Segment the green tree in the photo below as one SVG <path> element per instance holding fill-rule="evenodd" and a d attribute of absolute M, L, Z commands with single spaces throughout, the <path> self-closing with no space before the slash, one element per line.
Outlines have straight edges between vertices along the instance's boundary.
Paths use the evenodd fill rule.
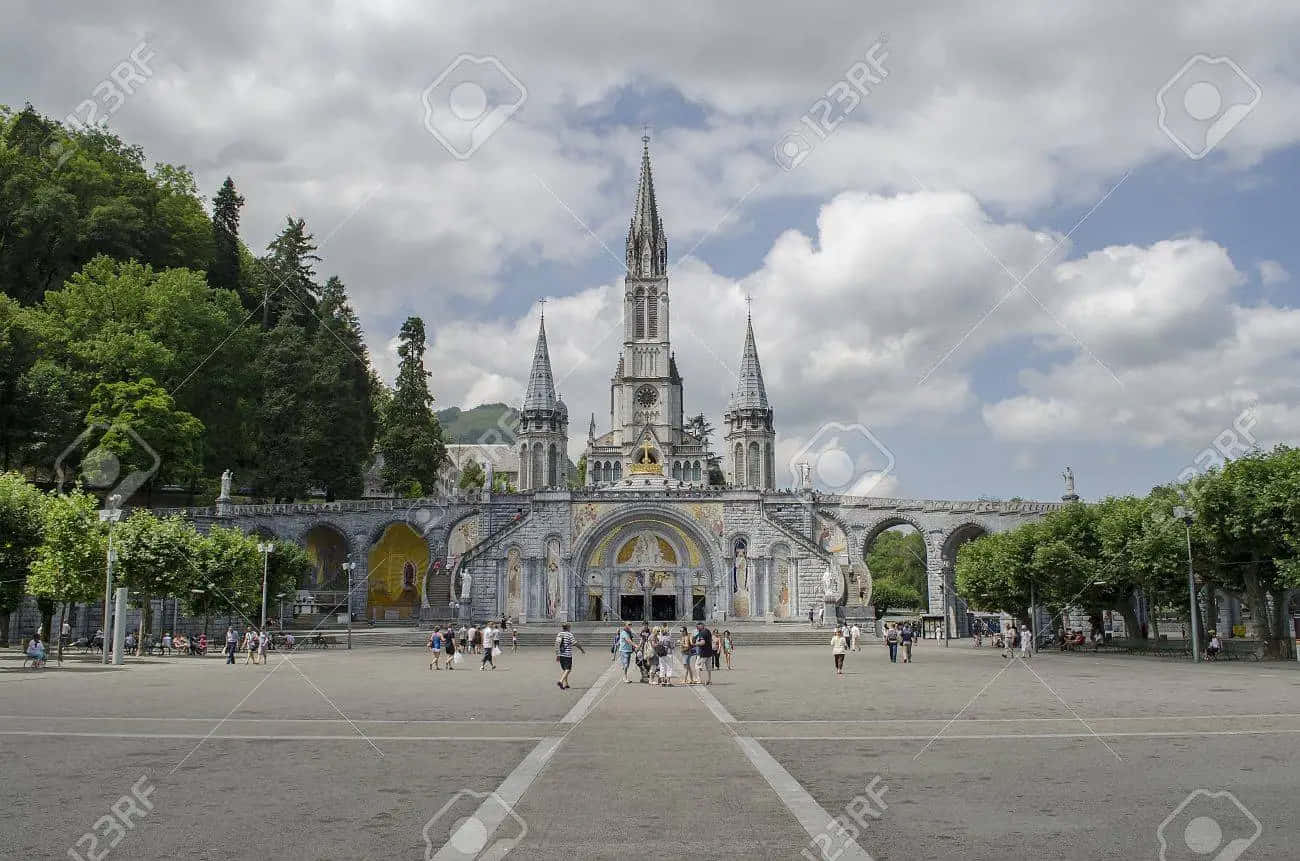
<path fill-rule="evenodd" d="M 10 614 L 21 606 L 30 566 L 35 559 L 42 540 L 43 499 L 39 491 L 18 473 L 0 473 L 0 645 L 8 645 Z"/>
<path fill-rule="evenodd" d="M 194 555 L 198 536 L 191 524 L 179 517 L 159 518 L 147 510 L 138 509 L 115 527 L 113 538 L 119 561 L 115 569 L 121 583 L 133 592 L 135 605 L 143 609 L 137 653 L 143 654 L 152 631 L 152 598 L 188 596 L 188 591 L 197 581 L 195 569 L 190 561 Z"/>
<path fill-rule="evenodd" d="M 320 450 L 320 421 L 312 422 L 310 413 L 312 405 L 309 398 L 314 370 L 312 366 L 307 332 L 286 316 L 264 338 L 264 347 L 256 362 L 261 395 L 256 410 L 256 422 L 259 436 L 256 485 L 260 494 L 276 501 L 290 501 L 305 496 L 310 486 L 312 476 L 310 454 Z"/>
<path fill-rule="evenodd" d="M 398 350 L 400 362 L 395 389 L 384 414 L 378 444 L 384 458 L 382 477 L 387 488 L 406 496 L 418 495 L 423 489 L 434 487 L 439 469 L 447 458 L 440 425 L 431 407 L 435 401 L 428 388 L 429 373 L 424 367 L 425 333 L 422 319 L 410 316 L 403 325 L 400 333 Z"/>
<path fill-rule="evenodd" d="M 246 201 L 238 193 L 231 177 L 227 177 L 213 200 L 212 224 L 214 245 L 214 257 L 212 265 L 208 272 L 208 280 L 212 287 L 237 292 L 246 310 L 253 311 L 261 297 L 250 296 L 244 292 L 245 282 L 241 274 L 243 251 L 239 236 L 240 211 Z"/>
<path fill-rule="evenodd" d="M 177 409 L 174 400 L 149 377 L 136 382 L 101 383 L 93 390 L 91 406 L 87 414 L 87 422 L 107 427 L 107 431 L 99 441 L 96 452 L 113 454 L 124 476 L 128 471 L 146 473 L 157 470 L 148 485 L 151 489 L 155 480 L 185 484 L 193 479 L 199 468 L 197 446 L 203 431 L 202 423 L 187 412 Z M 142 448 L 138 441 L 143 439 L 149 450 Z"/>
<path fill-rule="evenodd" d="M 319 315 L 322 324 L 311 335 L 313 342 L 312 385 L 304 395 L 307 399 L 307 420 L 313 426 L 309 436 L 318 443 L 309 453 L 309 471 L 312 484 L 325 489 L 327 499 L 360 497 L 364 486 L 363 467 L 374 443 L 376 428 L 370 363 L 360 324 L 348 301 L 343 283 L 336 277 L 330 277 L 321 291 Z"/>
<path fill-rule="evenodd" d="M 320 289 L 316 282 L 314 264 L 320 262 L 313 236 L 306 231 L 305 220 L 286 217 L 286 225 L 268 247 L 267 254 L 262 261 L 265 277 L 263 303 L 263 328 L 271 328 L 282 316 L 287 315 L 300 325 L 311 329 L 315 309 L 318 303 Z"/>
<path fill-rule="evenodd" d="M 42 424 L 41 413 L 30 395 L 28 375 L 38 358 L 36 337 L 28 322 L 25 309 L 10 297 L 0 294 L 0 470 L 19 465 L 22 449 Z"/>
<path fill-rule="evenodd" d="M 885 579 L 909 586 L 919 594 L 926 594 L 928 587 L 926 564 L 926 550 L 922 536 L 914 530 L 889 529 L 877 536 L 866 556 L 866 563 L 874 583 Z"/>
<path fill-rule="evenodd" d="M 470 490 L 482 488 L 485 477 L 484 470 L 477 460 L 470 459 L 462 469 L 458 483 L 458 488 L 464 490 L 468 489 Z"/>
<path fill-rule="evenodd" d="M 872 602 L 877 620 L 882 619 L 889 609 L 898 609 L 913 613 L 924 606 L 924 600 L 921 593 L 909 582 L 901 582 L 888 578 L 872 581 Z"/>
<path fill-rule="evenodd" d="M 147 171 L 143 151 L 101 128 L 69 129 L 39 114 L 29 105 L 17 113 L 0 106 L 0 291 L 27 305 L 39 301 L 47 290 L 55 289 L 95 255 L 103 254 L 161 267 L 186 267 L 206 271 L 214 255 L 211 223 L 196 192 L 191 175 L 183 168 L 159 163 Z"/>
<path fill-rule="evenodd" d="M 52 494 L 45 497 L 42 521 L 42 540 L 30 569 L 27 585 L 28 592 L 34 596 L 67 606 L 72 603 L 90 603 L 102 599 L 107 553 L 107 531 L 98 516 L 99 503 L 95 497 L 79 491 L 66 494 Z M 51 621 L 46 619 L 46 631 L 54 632 Z M 59 659 L 63 658 L 61 637 L 59 643 Z"/>

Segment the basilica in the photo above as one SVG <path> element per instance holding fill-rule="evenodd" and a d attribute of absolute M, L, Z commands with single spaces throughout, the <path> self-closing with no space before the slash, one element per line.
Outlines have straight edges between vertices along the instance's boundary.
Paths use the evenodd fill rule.
<path fill-rule="evenodd" d="M 528 625 L 581 621 L 749 620 L 778 624 L 827 613 L 827 618 L 872 619 L 872 575 L 865 561 L 872 542 L 885 529 L 910 525 L 924 536 L 930 625 L 961 633 L 967 617 L 951 583 L 957 547 L 967 540 L 1038 518 L 1061 503 L 932 500 L 833 495 L 816 491 L 804 476 L 790 489 L 776 490 L 776 420 L 764 382 L 752 320 L 746 326 L 737 379 L 722 419 L 721 451 L 712 452 L 706 428 L 684 417 L 683 379 L 672 348 L 668 240 L 656 197 L 647 138 L 627 236 L 622 346 L 610 377 L 609 415 L 590 416 L 584 449 L 587 468 L 582 486 L 570 486 L 568 460 L 570 414 L 556 390 L 542 315 L 510 454 L 518 454 L 517 489 L 493 490 L 489 457 L 484 489 L 413 500 L 380 500 L 271 506 L 222 504 L 190 516 L 301 542 L 317 566 L 299 596 L 323 589 L 346 590 L 354 613 L 375 620 L 479 620 L 506 616 Z"/>

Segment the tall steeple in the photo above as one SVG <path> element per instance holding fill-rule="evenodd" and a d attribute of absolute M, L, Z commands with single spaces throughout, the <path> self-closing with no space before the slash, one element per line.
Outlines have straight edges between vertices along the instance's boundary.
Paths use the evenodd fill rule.
<path fill-rule="evenodd" d="M 772 410 L 767 397 L 756 346 L 751 314 L 747 313 L 747 327 L 736 389 L 729 402 L 724 418 L 727 427 L 725 460 L 729 463 L 730 482 L 733 486 L 761 489 L 775 489 L 775 435 Z"/>
<path fill-rule="evenodd" d="M 667 241 L 658 212 L 648 148 L 649 134 L 642 136 L 643 146 L 639 183 L 626 243 L 626 264 L 629 276 L 648 279 L 665 277 L 667 264 Z"/>
<path fill-rule="evenodd" d="M 769 404 L 762 375 L 752 324 L 752 317 L 747 314 L 747 330 L 738 377 L 738 382 L 733 402 L 734 407 L 738 409 L 746 409 L 769 410 Z"/>
<path fill-rule="evenodd" d="M 528 491 L 563 486 L 567 481 L 567 445 L 568 413 L 566 405 L 557 395 L 548 351 L 543 312 L 541 316 L 532 366 L 519 419 L 517 443 L 520 458 L 519 477 L 519 489 Z"/>
<path fill-rule="evenodd" d="M 547 410 L 555 408 L 557 401 L 546 336 L 543 311 L 540 322 L 533 361 L 523 406 L 523 410 L 540 409 Z"/>

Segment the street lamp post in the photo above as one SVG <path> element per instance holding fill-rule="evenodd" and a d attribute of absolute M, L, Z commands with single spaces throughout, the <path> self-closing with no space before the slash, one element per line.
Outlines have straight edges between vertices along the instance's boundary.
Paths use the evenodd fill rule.
<path fill-rule="evenodd" d="M 108 523 L 108 539 L 103 624 L 104 636 L 102 654 L 102 664 L 109 664 L 109 644 L 111 640 L 111 623 L 113 570 L 117 555 L 113 545 L 113 526 L 122 516 L 122 509 L 116 505 L 120 497 L 113 496 L 109 498 L 110 507 L 98 511 L 99 521 Z M 116 623 L 123 624 L 120 618 Z"/>
<path fill-rule="evenodd" d="M 266 627 L 267 613 L 266 615 L 267 587 L 269 567 L 269 556 L 275 545 L 270 542 L 259 542 L 258 549 L 264 555 L 264 565 L 261 602 L 261 621 L 260 628 L 264 631 Z"/>
<path fill-rule="evenodd" d="M 341 568 L 347 573 L 347 650 L 352 648 L 352 592 L 353 588 L 352 577 L 352 572 L 357 568 L 357 563 L 349 561 L 341 564 Z"/>
<path fill-rule="evenodd" d="M 279 601 L 279 626 L 281 631 L 284 631 L 283 618 L 284 615 L 283 610 L 283 599 L 286 593 L 282 592 L 277 594 L 277 597 Z"/>
<path fill-rule="evenodd" d="M 946 649 L 949 645 L 949 601 L 948 588 L 946 582 L 940 584 L 941 596 L 942 594 L 943 614 L 944 643 Z"/>
<path fill-rule="evenodd" d="M 1195 511 L 1183 506 L 1176 506 L 1173 510 L 1174 516 L 1183 521 L 1185 528 L 1188 559 L 1188 576 L 1191 646 L 1192 655 L 1194 663 L 1200 663 L 1199 640 L 1199 619 L 1193 566 L 1190 527 L 1195 518 Z"/>

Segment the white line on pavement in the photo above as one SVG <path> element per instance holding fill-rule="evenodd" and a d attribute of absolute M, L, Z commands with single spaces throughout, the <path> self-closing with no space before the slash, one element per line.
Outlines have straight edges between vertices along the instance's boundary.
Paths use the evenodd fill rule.
<path fill-rule="evenodd" d="M 614 678 L 618 670 L 618 664 L 613 664 L 605 671 L 561 720 L 560 723 L 569 724 L 580 722 L 591 709 L 602 688 Z"/>
<path fill-rule="evenodd" d="M 216 717 L 169 717 L 84 715 L 0 715 L 0 721 L 18 720 L 31 721 L 75 720 L 80 721 L 140 721 L 163 722 L 201 722 L 206 723 L 221 719 Z M 355 722 L 369 724 L 428 724 L 432 725 L 443 724 L 554 724 L 559 721 L 542 719 L 528 720 L 425 719 L 377 719 L 363 718 Z M 349 723 L 344 718 L 326 718 L 232 717 L 225 720 L 229 723 L 244 722 L 253 723 Z"/>
<path fill-rule="evenodd" d="M 1097 736 L 1114 737 L 1181 737 L 1300 734 L 1300 729 L 1276 729 L 1278 730 L 1160 731 L 1139 732 L 1135 731 L 1112 731 L 1067 733 L 945 734 L 934 741 L 967 740 L 1001 740 L 1075 738 L 1092 738 Z M 824 735 L 820 736 L 754 736 L 757 741 L 888 741 L 903 740 L 912 741 L 932 738 L 928 735 Z"/>
<path fill-rule="evenodd" d="M 736 737 L 737 744 L 813 840 L 830 839 L 832 835 L 827 830 L 834 820 L 791 775 L 754 738 Z M 859 859 L 863 861 L 871 861 L 871 856 L 854 841 L 846 839 L 835 857 L 841 859 Z"/>
<path fill-rule="evenodd" d="M 341 735 L 319 735 L 303 734 L 295 735 L 171 733 L 129 732 L 79 732 L 24 730 L 0 730 L 0 736 L 20 736 L 161 739 L 247 740 L 294 741 L 322 740 L 331 741 L 365 741 L 366 737 L 355 734 Z M 372 739 L 391 741 L 502 741 L 529 742 L 541 740 L 543 736 L 394 736 L 372 736 Z"/>
<path fill-rule="evenodd" d="M 1140 721 L 1157 720 L 1162 721 L 1211 719 L 1218 720 L 1284 718 L 1300 717 L 1300 713 L 1260 713 L 1253 714 L 1173 715 L 1141 716 L 1116 716 L 1092 715 L 1087 718 L 1093 721 Z M 799 720 L 779 719 L 743 719 L 736 722 L 742 724 L 863 724 L 924 723 L 946 723 L 948 718 L 914 718 L 910 719 L 814 719 Z M 957 723 L 1012 723 L 1059 722 L 1078 723 L 1077 719 L 1072 717 L 1046 718 L 965 718 Z"/>
<path fill-rule="evenodd" d="M 732 724 L 736 723 L 735 718 L 728 711 L 705 686 L 699 685 L 695 685 L 694 689 L 697 695 L 718 720 L 724 724 Z"/>

